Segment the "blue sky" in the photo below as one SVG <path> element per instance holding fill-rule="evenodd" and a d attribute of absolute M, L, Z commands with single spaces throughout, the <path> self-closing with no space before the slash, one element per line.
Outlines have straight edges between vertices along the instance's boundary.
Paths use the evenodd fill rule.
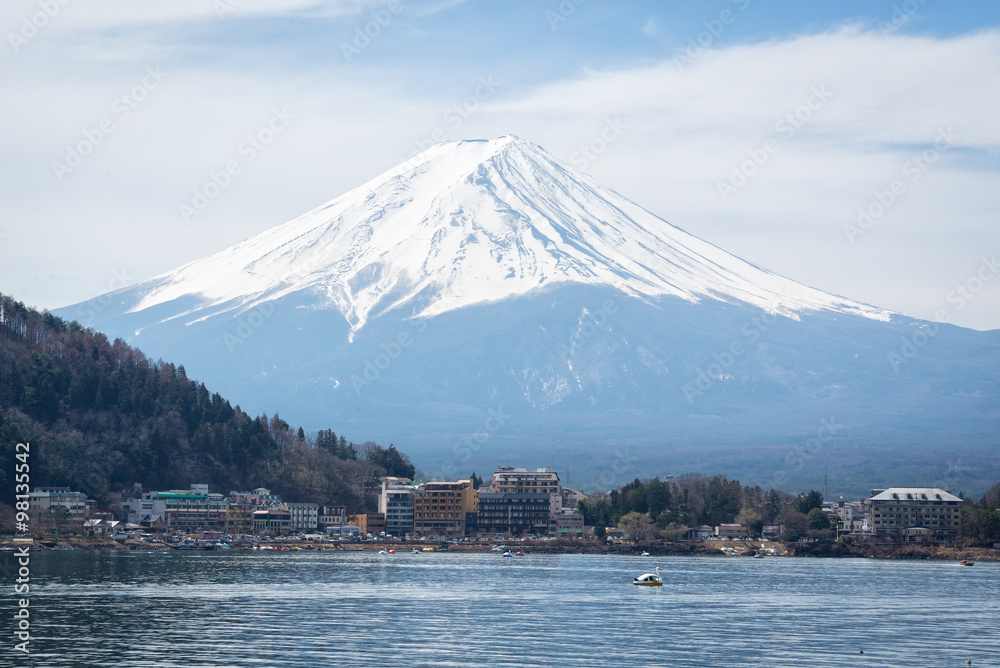
<path fill-rule="evenodd" d="M 16 0 L 0 7 L 0 70 L 5 92 L 0 135 L 0 289 L 39 307 L 56 308 L 161 273 L 294 217 L 371 179 L 431 141 L 518 134 L 591 174 L 663 218 L 746 259 L 812 286 L 910 315 L 984 329 L 1000 328 L 1000 280 L 984 279 L 1000 246 L 1000 160 L 1000 4 L 980 2 L 688 2 L 561 2 L 234 0 L 98 0 L 86 3 Z M 195 217 L 180 213 L 234 160 L 239 170 Z M 283 129 L 252 155 L 240 147 L 273 123 Z M 67 167 L 71 147 L 92 143 L 78 166 Z M 357 52 L 343 53 L 366 26 L 373 35 Z M 623 129 L 608 143 L 598 139 L 609 123 Z M 978 289 L 960 303 L 953 295 L 970 281 Z"/>

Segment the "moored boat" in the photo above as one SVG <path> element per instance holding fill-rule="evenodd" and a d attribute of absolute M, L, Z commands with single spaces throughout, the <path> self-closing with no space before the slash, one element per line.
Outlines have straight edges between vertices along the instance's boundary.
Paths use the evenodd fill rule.
<path fill-rule="evenodd" d="M 208 541 L 188 541 L 190 542 L 185 542 L 179 545 L 176 549 L 181 550 L 212 550 L 216 548 L 215 544 Z"/>

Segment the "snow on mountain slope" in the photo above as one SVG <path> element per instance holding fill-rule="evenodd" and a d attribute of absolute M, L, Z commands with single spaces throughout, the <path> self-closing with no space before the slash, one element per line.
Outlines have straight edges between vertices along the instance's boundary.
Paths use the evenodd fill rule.
<path fill-rule="evenodd" d="M 320 308 L 337 308 L 350 324 L 352 335 L 378 314 L 402 306 L 409 315 L 432 316 L 470 305 L 496 301 L 560 283 L 608 285 L 637 298 L 671 295 L 693 302 L 708 299 L 745 303 L 794 318 L 802 311 L 831 310 L 886 321 L 891 313 L 815 290 L 752 265 L 673 226 L 587 176 L 564 165 L 537 146 L 511 135 L 495 139 L 443 143 L 307 214 L 133 288 L 142 298 L 130 311 L 139 311 L 183 297 L 196 297 L 193 308 L 174 317 L 205 318 L 215 310 L 243 309 L 305 289 L 321 295 Z"/>

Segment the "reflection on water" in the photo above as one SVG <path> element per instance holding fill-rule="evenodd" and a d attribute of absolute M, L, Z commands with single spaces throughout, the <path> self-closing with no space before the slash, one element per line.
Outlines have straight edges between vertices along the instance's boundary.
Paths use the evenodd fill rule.
<path fill-rule="evenodd" d="M 948 562 L 678 557 L 544 556 L 504 559 L 498 555 L 331 553 L 178 553 L 45 552 L 32 554 L 32 665 L 59 666 L 469 666 L 649 666 L 947 666 L 1000 664 L 1000 565 L 984 563 L 965 569 Z M 666 584 L 661 588 L 633 587 L 631 578 L 659 564 Z"/>

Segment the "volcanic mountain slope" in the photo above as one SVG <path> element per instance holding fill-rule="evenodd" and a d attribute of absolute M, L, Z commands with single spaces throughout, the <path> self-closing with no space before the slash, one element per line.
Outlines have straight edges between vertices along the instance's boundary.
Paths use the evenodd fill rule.
<path fill-rule="evenodd" d="M 319 208 L 203 259 L 109 295 L 98 312 L 86 303 L 60 310 L 157 356 L 184 364 L 190 373 L 225 390 L 251 410 L 286 399 L 282 414 L 306 424 L 337 424 L 402 443 L 433 471 L 543 446 L 554 452 L 587 453 L 595 472 L 612 443 L 633 443 L 638 463 L 700 444 L 786 444 L 802 438 L 835 413 L 845 425 L 836 437 L 907 444 L 916 418 L 927 424 L 918 433 L 978 434 L 979 441 L 996 443 L 1000 336 L 914 320 L 813 289 L 759 268 L 680 230 L 524 140 L 510 137 L 441 144 Z"/>

